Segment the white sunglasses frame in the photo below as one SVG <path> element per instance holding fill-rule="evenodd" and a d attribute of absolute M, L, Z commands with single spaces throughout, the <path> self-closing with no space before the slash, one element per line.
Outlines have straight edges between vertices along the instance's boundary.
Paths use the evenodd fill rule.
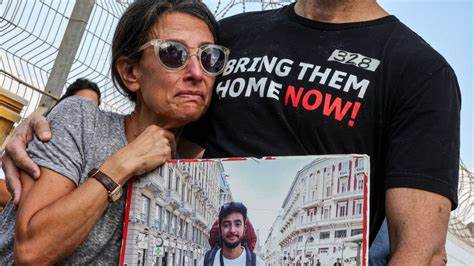
<path fill-rule="evenodd" d="M 174 72 L 178 71 L 186 67 L 189 62 L 190 58 L 194 55 L 198 58 L 199 63 L 203 72 L 210 76 L 217 76 L 221 74 L 224 70 L 228 61 L 228 57 L 230 53 L 229 49 L 223 46 L 214 44 L 206 44 L 199 47 L 195 53 L 190 53 L 189 48 L 184 44 L 178 41 L 172 40 L 152 39 L 146 43 L 141 46 L 138 51 L 139 52 L 145 49 L 150 46 L 153 46 L 155 56 L 160 65 L 169 71 Z M 176 68 L 172 68 L 164 64 L 161 59 L 159 55 L 159 51 L 160 45 L 165 42 L 169 42 L 176 43 L 183 45 L 186 49 L 188 53 L 186 60 L 182 66 Z M 202 52 L 209 47 L 217 48 L 223 51 L 225 57 L 224 66 L 219 72 L 213 73 L 206 70 L 202 64 L 201 57 Z"/>

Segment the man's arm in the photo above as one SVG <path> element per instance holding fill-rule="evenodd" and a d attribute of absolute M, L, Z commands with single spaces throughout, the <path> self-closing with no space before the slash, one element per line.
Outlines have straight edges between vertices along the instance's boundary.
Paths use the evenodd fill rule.
<path fill-rule="evenodd" d="M 389 265 L 445 265 L 446 261 L 445 244 L 448 224 L 451 207 L 451 203 L 449 199 L 438 194 L 422 190 L 410 188 L 393 188 L 386 191 L 386 210 L 390 239 L 391 252 Z"/>
<path fill-rule="evenodd" d="M 450 211 L 457 207 L 457 197 L 459 162 L 460 132 L 460 118 L 461 98 L 459 86 L 453 69 L 436 53 L 423 46 L 415 48 L 410 53 L 405 47 L 400 47 L 400 54 L 406 55 L 407 61 L 403 64 L 393 58 L 389 65 L 402 67 L 395 70 L 402 74 L 391 82 L 392 89 L 389 93 L 389 103 L 386 110 L 387 120 L 384 130 L 384 142 L 386 153 L 380 162 L 384 165 L 385 203 L 391 246 L 390 265 L 445 265 L 443 257 Z"/>
<path fill-rule="evenodd" d="M 2 167 L 5 174 L 6 181 L 11 191 L 15 205 L 18 205 L 21 195 L 22 189 L 22 185 L 20 181 L 20 170 L 24 171 L 34 178 L 38 178 L 40 175 L 39 167 L 31 160 L 27 154 L 26 149 L 35 134 L 40 141 L 49 141 L 51 138 L 51 132 L 49 124 L 44 116 L 38 115 L 34 115 L 24 120 L 21 124 L 19 124 L 8 141 L 5 147 L 5 151 L 2 157 Z"/>

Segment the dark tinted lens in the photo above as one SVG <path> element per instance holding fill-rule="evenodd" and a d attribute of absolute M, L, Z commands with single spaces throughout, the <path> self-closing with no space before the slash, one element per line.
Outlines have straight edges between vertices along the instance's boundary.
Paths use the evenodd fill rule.
<path fill-rule="evenodd" d="M 166 66 L 170 68 L 178 68 L 184 65 L 188 55 L 187 50 L 181 43 L 167 41 L 160 44 L 159 51 L 159 57 L 162 63 Z"/>
<path fill-rule="evenodd" d="M 211 73 L 217 73 L 221 71 L 225 66 L 225 54 L 223 50 L 219 48 L 215 47 L 207 47 L 202 51 L 201 56 L 201 63 L 205 70 Z"/>

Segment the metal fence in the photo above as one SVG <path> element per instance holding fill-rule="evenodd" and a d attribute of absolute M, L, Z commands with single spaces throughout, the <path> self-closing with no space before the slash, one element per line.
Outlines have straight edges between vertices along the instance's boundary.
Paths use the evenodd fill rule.
<path fill-rule="evenodd" d="M 122 113 L 129 112 L 133 105 L 115 89 L 110 77 L 111 42 L 118 19 L 133 0 L 80 0 L 76 1 L 44 0 L 0 0 L 0 86 L 19 95 L 28 101 L 28 105 L 23 110 L 21 116 L 25 117 L 35 110 L 40 103 L 41 96 L 45 96 L 42 101 L 49 100 L 48 106 L 54 103 L 54 99 L 59 97 L 67 86 L 78 78 L 87 78 L 99 84 L 102 95 L 102 109 Z M 274 8 L 289 2 L 288 0 L 223 0 L 215 1 L 209 0 L 209 5 L 219 19 L 233 12 L 246 12 L 246 5 L 252 5 L 253 11 L 258 6 L 262 9 Z M 78 17 L 78 13 L 74 13 L 75 7 L 79 4 L 86 5 L 89 1 L 94 7 L 89 11 L 82 5 L 83 12 L 90 12 Z M 79 47 L 73 48 L 74 42 L 64 46 L 62 43 L 71 39 L 71 35 L 77 38 L 76 42 L 80 42 Z M 66 71 L 70 68 L 62 80 L 57 72 Z M 83 23 L 85 30 L 81 32 L 76 29 Z M 67 23 L 77 23 L 69 30 Z M 69 64 L 65 57 L 71 57 Z M 74 34 L 80 34 L 78 39 Z"/>
<path fill-rule="evenodd" d="M 461 162 L 459 173 L 458 200 L 458 208 L 451 212 L 451 216 L 448 229 L 451 233 L 457 236 L 472 247 L 474 247 L 474 209 L 473 211 L 474 203 L 474 173 L 470 171 Z"/>
<path fill-rule="evenodd" d="M 110 45 L 114 29 L 119 18 L 129 4 L 125 1 L 99 0 L 95 2 L 88 21 L 81 21 L 87 25 L 79 39 L 80 43 L 67 76 L 65 84 L 54 86 L 60 91 L 58 96 L 45 90 L 56 59 L 60 60 L 58 52 L 66 32 L 67 25 L 72 20 L 81 20 L 71 16 L 76 1 L 33 1 L 3 0 L 0 5 L 0 86 L 28 100 L 28 105 L 23 109 L 22 116 L 26 116 L 36 109 L 40 101 L 41 96 L 57 98 L 66 86 L 78 78 L 85 77 L 99 84 L 102 95 L 102 109 L 124 113 L 131 109 L 132 104 L 114 88 L 110 78 Z"/>
<path fill-rule="evenodd" d="M 226 0 L 228 1 L 217 0 L 217 3 L 213 13 L 218 18 L 222 18 L 226 17 L 232 9 L 238 9 L 240 13 L 248 11 L 247 6 L 250 5 L 255 9 L 255 4 L 259 5 L 259 9 L 262 10 L 273 9 L 281 7 L 291 2 L 294 2 L 294 0 Z"/>

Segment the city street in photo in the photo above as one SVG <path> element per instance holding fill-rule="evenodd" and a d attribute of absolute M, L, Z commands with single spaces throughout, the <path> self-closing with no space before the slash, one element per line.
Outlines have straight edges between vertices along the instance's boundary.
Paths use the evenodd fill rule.
<path fill-rule="evenodd" d="M 126 214 L 124 225 L 124 238 L 122 245 L 121 264 L 156 265 L 195 265 L 210 248 L 210 228 L 217 219 L 221 206 L 230 202 L 241 202 L 247 207 L 249 220 L 253 226 L 257 239 L 253 252 L 268 265 L 333 265 L 338 262 L 344 265 L 367 265 L 368 251 L 368 197 L 369 157 L 362 155 L 336 155 L 332 156 L 312 156 L 216 159 L 210 160 L 175 160 L 148 174 L 135 180 L 128 188 Z"/>

